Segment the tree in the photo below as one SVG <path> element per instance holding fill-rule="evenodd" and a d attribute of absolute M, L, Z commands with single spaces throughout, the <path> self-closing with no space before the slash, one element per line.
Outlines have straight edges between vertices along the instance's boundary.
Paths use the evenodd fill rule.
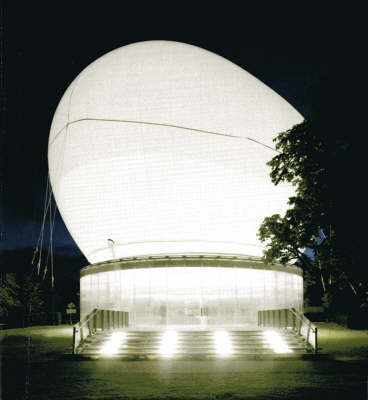
<path fill-rule="evenodd" d="M 39 313 L 45 311 L 45 291 L 42 287 L 41 281 L 37 277 L 32 274 L 24 275 L 24 279 L 22 287 L 22 293 L 23 319 L 23 325 L 31 325 L 31 318 L 32 314 Z"/>
<path fill-rule="evenodd" d="M 268 164 L 271 168 L 271 180 L 276 185 L 282 182 L 289 182 L 295 187 L 295 195 L 289 198 L 289 207 L 284 216 L 276 214 L 265 218 L 259 230 L 258 237 L 267 244 L 263 259 L 267 262 L 279 261 L 284 264 L 296 260 L 312 280 L 317 277 L 327 305 L 338 304 L 342 293 L 349 294 L 350 306 L 362 309 L 367 307 L 368 285 L 368 276 L 365 264 L 365 237 L 357 229 L 357 223 L 360 219 L 364 208 L 361 196 L 355 194 L 361 185 L 359 173 L 362 169 L 362 162 L 365 157 L 353 123 L 354 119 L 348 108 L 341 110 L 341 104 L 336 104 L 331 97 L 331 87 L 330 82 L 324 84 L 315 99 L 310 115 L 300 124 L 293 127 L 289 131 L 279 133 L 275 140 L 277 153 Z M 304 249 L 309 249 L 309 256 L 305 253 Z"/>
<path fill-rule="evenodd" d="M 13 273 L 0 273 L 0 317 L 7 317 L 11 308 L 20 306 L 19 297 L 19 287 L 16 281 L 16 275 Z"/>

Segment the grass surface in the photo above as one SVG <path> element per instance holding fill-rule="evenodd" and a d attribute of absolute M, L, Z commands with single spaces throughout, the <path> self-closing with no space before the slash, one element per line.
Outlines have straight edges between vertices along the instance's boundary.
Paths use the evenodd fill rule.
<path fill-rule="evenodd" d="M 368 361 L 364 358 L 368 353 L 368 331 L 352 331 L 333 324 L 319 323 L 319 346 L 334 359 L 317 360 L 263 361 L 232 360 L 228 359 L 209 361 L 182 361 L 176 360 L 134 361 L 103 360 L 93 361 L 64 361 L 59 356 L 64 352 L 70 351 L 72 332 L 70 326 L 50 327 L 37 327 L 9 330 L 0 333 L 2 353 L 2 400 L 32 399 L 68 399 L 72 400 L 81 399 L 172 399 L 308 399 L 367 399 L 367 387 Z"/>
<path fill-rule="evenodd" d="M 0 331 L 0 352 L 3 358 L 14 360 L 40 360 L 53 359 L 67 352 L 71 352 L 72 346 L 72 327 L 69 325 L 62 325 L 60 326 L 39 326 L 16 329 L 11 329 Z"/>
<path fill-rule="evenodd" d="M 328 354 L 332 357 L 338 359 L 368 359 L 368 330 L 353 330 L 345 328 L 335 323 L 327 323 L 321 322 L 316 324 L 318 328 L 318 333 L 319 347 L 321 347 L 323 352 Z"/>

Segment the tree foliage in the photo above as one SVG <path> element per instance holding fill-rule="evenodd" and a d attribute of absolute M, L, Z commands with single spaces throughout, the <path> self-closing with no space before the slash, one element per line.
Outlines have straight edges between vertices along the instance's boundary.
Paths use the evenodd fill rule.
<path fill-rule="evenodd" d="M 23 314 L 24 322 L 29 326 L 31 321 L 31 316 L 33 313 L 37 313 L 45 311 L 45 304 L 46 306 L 45 297 L 46 293 L 42 285 L 41 279 L 31 274 L 29 274 L 24 277 L 22 288 L 22 292 L 21 299 L 22 297 Z"/>
<path fill-rule="evenodd" d="M 267 244 L 263 259 L 267 262 L 279 261 L 284 264 L 298 260 L 299 265 L 311 276 L 318 277 L 322 289 L 326 298 L 336 297 L 336 293 L 349 290 L 361 308 L 367 305 L 368 277 L 364 254 L 364 238 L 357 228 L 365 207 L 358 190 L 361 185 L 360 171 L 362 167 L 362 147 L 357 134 L 346 115 L 338 113 L 341 107 L 324 90 L 315 103 L 309 116 L 301 123 L 284 132 L 279 133 L 274 141 L 277 153 L 268 164 L 271 168 L 271 180 L 276 185 L 285 182 L 293 185 L 295 194 L 289 198 L 287 211 L 283 216 L 276 214 L 265 218 L 258 232 L 259 239 Z M 317 240 L 321 230 L 324 235 L 324 241 Z M 304 249 L 310 249 L 311 258 L 304 253 Z"/>
<path fill-rule="evenodd" d="M 1 273 L 0 276 L 0 316 L 7 316 L 11 308 L 20 306 L 19 297 L 19 286 L 16 281 L 16 273 Z"/>
<path fill-rule="evenodd" d="M 34 313 L 39 313 L 45 311 L 46 301 L 46 293 L 42 280 L 32 274 L 0 273 L 0 317 L 6 318 L 13 313 L 19 318 L 23 319 L 23 325 L 30 325 L 31 315 Z"/>

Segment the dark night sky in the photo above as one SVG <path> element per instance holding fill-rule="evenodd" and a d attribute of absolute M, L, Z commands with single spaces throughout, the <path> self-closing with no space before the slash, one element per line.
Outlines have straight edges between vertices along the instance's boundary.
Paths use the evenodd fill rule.
<path fill-rule="evenodd" d="M 358 43 L 359 37 L 350 31 L 355 22 L 344 10 L 338 19 L 331 10 L 320 16 L 320 10 L 309 10 L 308 15 L 303 8 L 289 11 L 265 9 L 255 12 L 248 10 L 225 8 L 225 3 L 219 2 L 222 7 L 200 11 L 183 2 L 173 2 L 169 8 L 144 9 L 143 5 L 115 7 L 115 2 L 98 2 L 96 8 L 91 8 L 91 2 L 78 2 L 79 8 L 75 8 L 75 2 L 46 2 L 37 6 L 32 2 L 18 3 L 10 0 L 3 8 L 3 27 L 4 33 L 2 55 L 4 61 L 2 75 L 5 82 L 5 128 L 2 133 L 1 166 L 3 184 L 2 199 L 2 245 L 5 251 L 35 246 L 40 229 L 47 172 L 47 141 L 53 114 L 60 99 L 67 87 L 82 69 L 99 57 L 111 50 L 136 41 L 159 39 L 180 41 L 196 45 L 221 55 L 242 67 L 279 93 L 305 116 L 310 106 L 308 94 L 312 86 L 337 66 Z M 54 237 L 55 241 L 55 252 L 60 254 L 81 255 L 58 215 Z"/>

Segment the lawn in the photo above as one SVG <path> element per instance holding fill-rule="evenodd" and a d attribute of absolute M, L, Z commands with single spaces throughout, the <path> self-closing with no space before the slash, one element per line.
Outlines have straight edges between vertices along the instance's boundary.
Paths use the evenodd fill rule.
<path fill-rule="evenodd" d="M 268 361 L 227 360 L 201 361 L 158 360 L 152 361 L 73 361 L 60 358 L 61 353 L 71 350 L 71 326 L 52 327 L 36 327 L 4 331 L 0 333 L 2 345 L 2 400 L 32 399 L 30 400 L 56 399 L 84 400 L 91 399 L 167 399 L 289 399 L 367 399 L 368 351 L 368 331 L 352 331 L 333 324 L 320 323 L 318 326 L 320 334 L 320 345 L 324 352 L 330 352 L 330 358 L 312 360 Z"/>
<path fill-rule="evenodd" d="M 321 322 L 316 324 L 318 328 L 318 333 L 319 347 L 321 347 L 323 353 L 329 354 L 330 358 L 346 360 L 368 359 L 368 330 L 353 330 L 345 328 L 335 323 L 327 323 Z"/>
<path fill-rule="evenodd" d="M 72 344 L 72 327 L 69 325 L 63 325 L 59 326 L 39 326 L 16 329 L 11 329 L 0 331 L 0 350 L 1 354 L 4 359 L 19 360 L 41 360 L 54 359 L 66 352 L 70 352 Z"/>

